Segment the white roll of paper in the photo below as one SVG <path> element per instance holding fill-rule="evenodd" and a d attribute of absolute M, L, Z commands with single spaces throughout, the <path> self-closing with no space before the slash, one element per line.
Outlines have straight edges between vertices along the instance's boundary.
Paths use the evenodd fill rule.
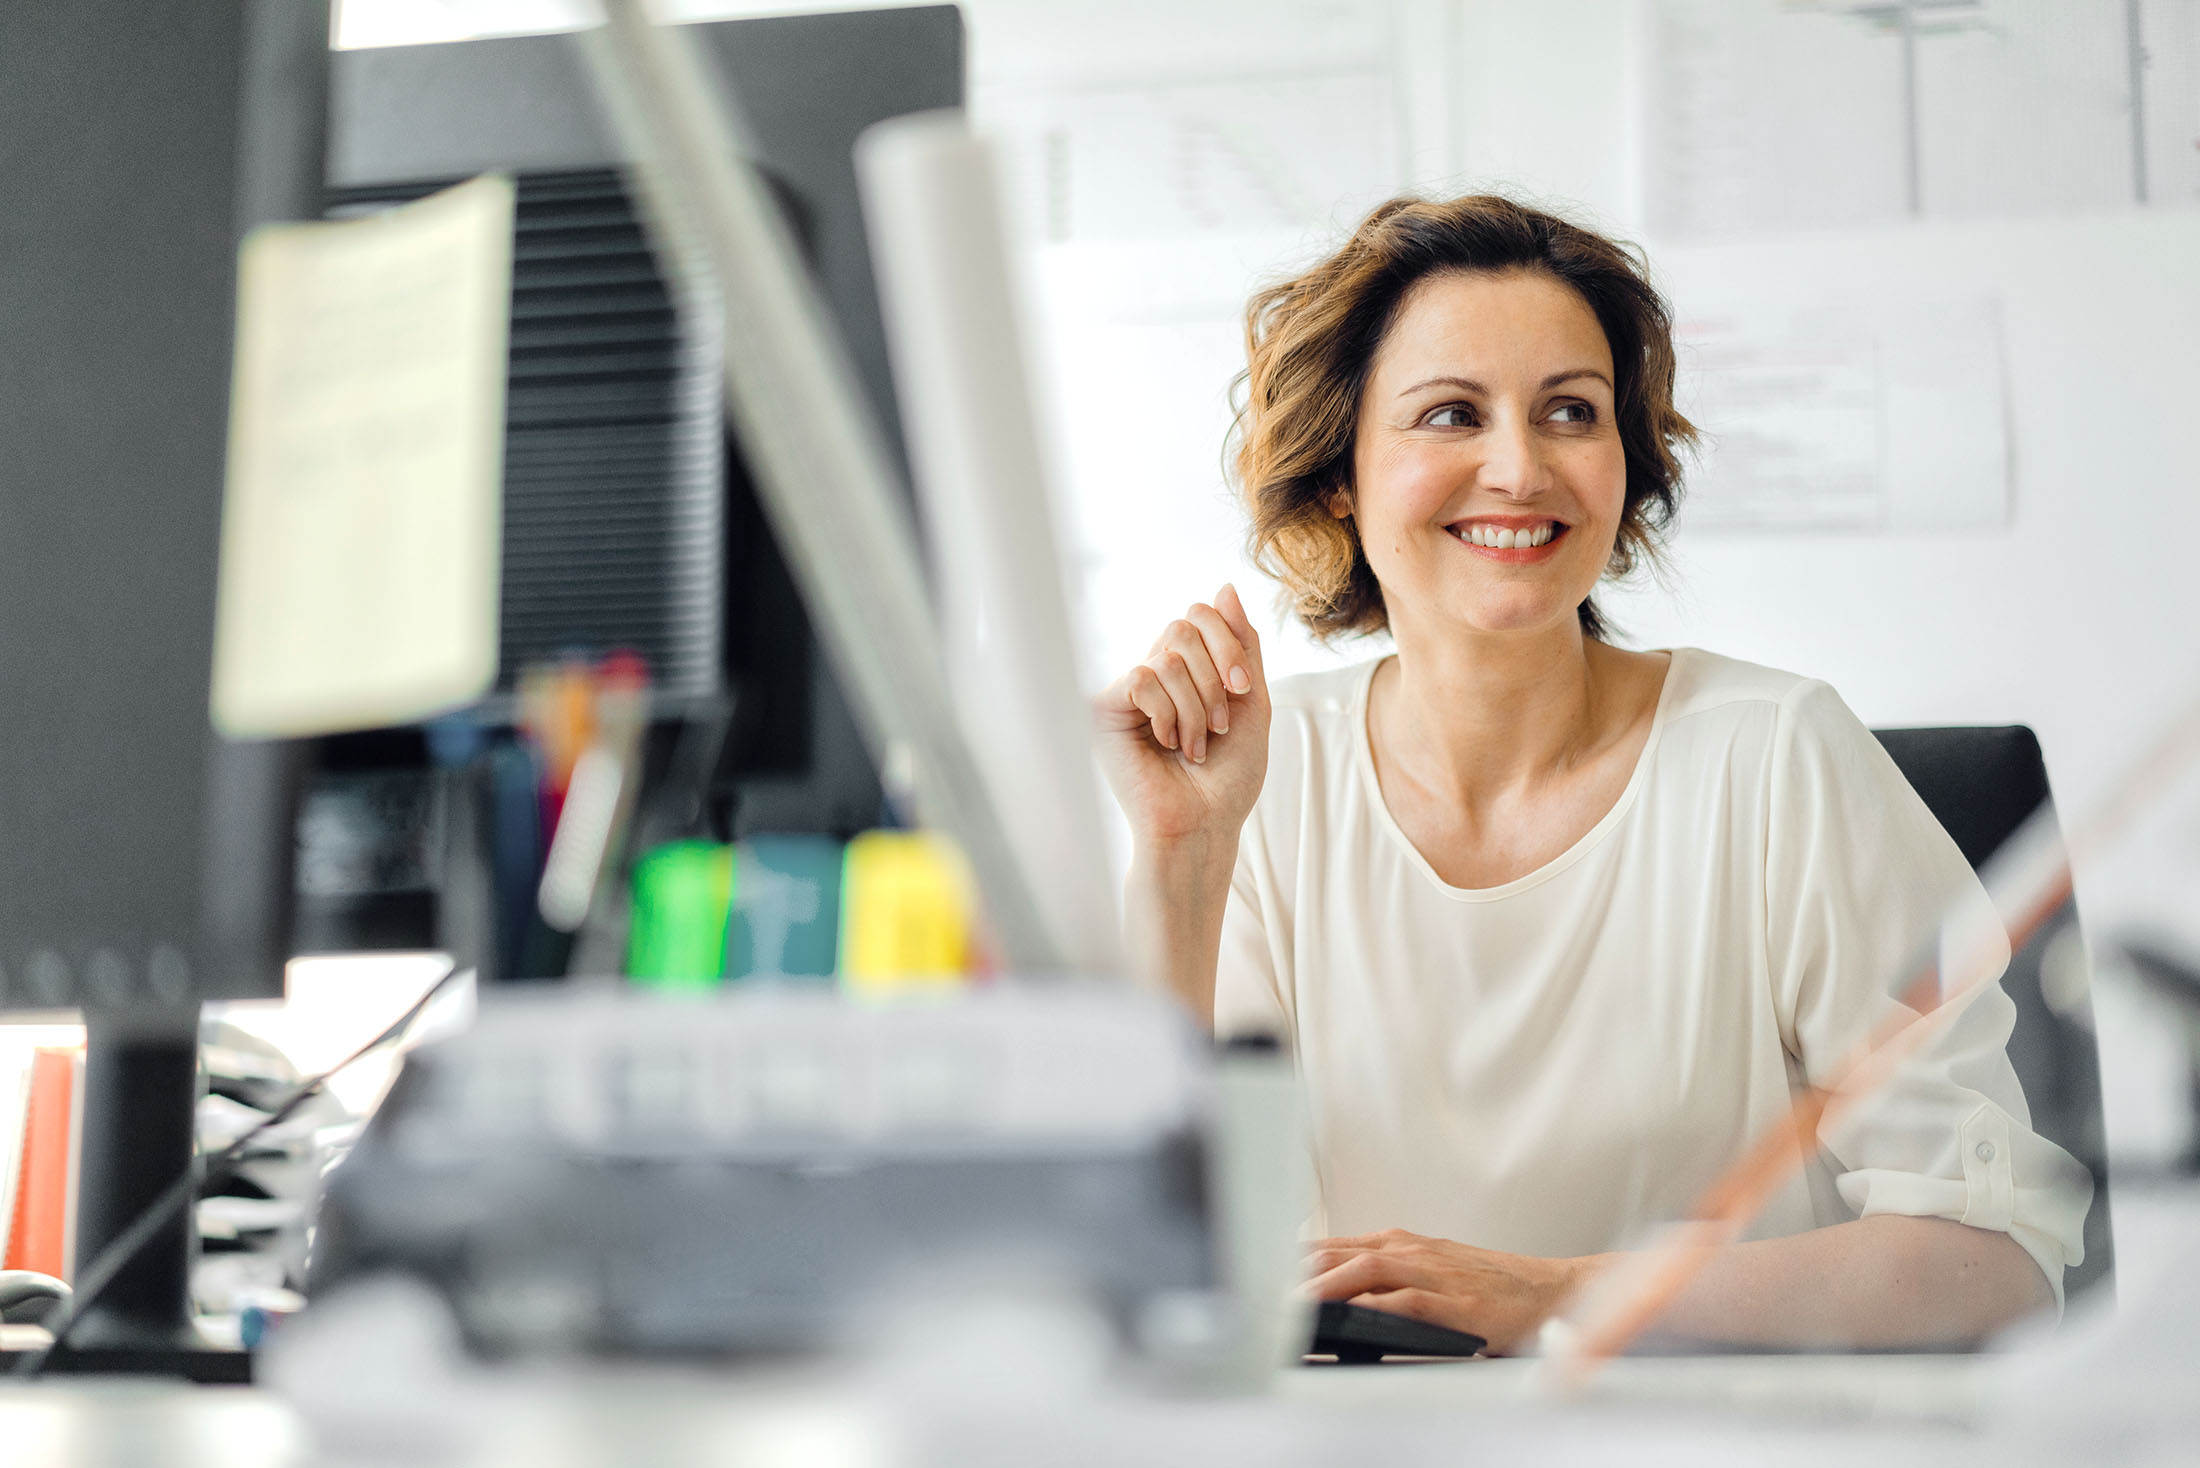
<path fill-rule="evenodd" d="M 904 427 L 934 567 L 942 629 L 958 714 L 1059 948 L 1074 967 L 1092 973 L 1121 972 L 1118 908 L 1101 825 L 1088 710 L 1080 691 L 1049 490 L 1032 414 L 991 152 L 956 112 L 899 118 L 870 128 L 858 145 L 857 162 Z"/>

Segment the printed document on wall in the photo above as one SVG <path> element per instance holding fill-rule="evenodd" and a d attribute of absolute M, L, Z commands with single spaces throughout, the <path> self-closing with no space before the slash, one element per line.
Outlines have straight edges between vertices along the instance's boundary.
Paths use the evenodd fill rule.
<path fill-rule="evenodd" d="M 240 252 L 237 336 L 211 707 L 216 728 L 235 738 L 294 737 L 413 721 L 475 700 L 494 683 L 498 661 L 500 492 L 514 200 L 510 179 L 489 175 L 399 208 L 352 221 L 274 225 L 255 232 Z"/>
<path fill-rule="evenodd" d="M 1680 358 L 1679 406 L 1704 435 L 1699 465 L 1690 476 L 1686 524 L 1692 529 L 1940 530 L 2000 527 L 2010 516 L 2009 436 L 1998 303 L 1989 296 L 1823 303 L 1802 307 L 1774 302 L 1689 302 L 1678 323 Z"/>
<path fill-rule="evenodd" d="M 1640 154 L 1648 218 L 1654 232 L 1667 240 L 1706 240 L 1899 220 L 2098 211 L 2180 198 L 2182 100 L 2192 79 L 2180 60 L 2191 0 L 1943 0 L 1902 5 L 1855 0 L 1664 0 L 1649 9 L 1640 63 L 1645 145 Z"/>

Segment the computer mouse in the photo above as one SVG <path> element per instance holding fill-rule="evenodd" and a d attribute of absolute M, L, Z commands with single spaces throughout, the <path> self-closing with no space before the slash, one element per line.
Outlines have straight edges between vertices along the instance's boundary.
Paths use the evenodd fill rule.
<path fill-rule="evenodd" d="M 1480 1354 L 1487 1346 L 1484 1338 L 1394 1313 L 1341 1301 L 1323 1301 L 1317 1309 L 1314 1337 L 1307 1354 L 1333 1356 L 1341 1364 L 1371 1364 L 1387 1356 L 1470 1357 Z"/>

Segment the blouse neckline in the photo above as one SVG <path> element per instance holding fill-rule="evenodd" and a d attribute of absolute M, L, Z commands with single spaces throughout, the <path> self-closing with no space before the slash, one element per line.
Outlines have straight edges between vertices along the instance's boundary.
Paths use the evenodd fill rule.
<path fill-rule="evenodd" d="M 1348 713 L 1356 765 L 1377 824 L 1433 889 L 1461 903 L 1499 901 L 1534 888 L 1566 871 L 1598 846 L 1629 811 L 1646 781 L 1671 709 L 1683 661 L 1690 648 L 1663 649 L 1670 657 L 1654 708 L 1651 728 L 1624 788 L 1604 815 L 1568 848 L 1540 866 L 1501 885 L 1483 888 L 1463 888 L 1446 882 L 1396 822 L 1384 796 L 1374 762 L 1368 720 L 1372 682 L 1376 671 L 1395 654 L 1369 661 L 1359 675 Z"/>

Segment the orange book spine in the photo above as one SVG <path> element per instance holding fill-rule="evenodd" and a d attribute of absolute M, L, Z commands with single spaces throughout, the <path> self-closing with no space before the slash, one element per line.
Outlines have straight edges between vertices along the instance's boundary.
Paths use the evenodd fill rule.
<path fill-rule="evenodd" d="M 5 1266 L 65 1277 L 69 1259 L 67 1232 L 70 1210 L 73 1095 L 75 1090 L 75 1055 L 69 1050 L 40 1048 L 33 1065 L 14 1221 L 10 1231 Z"/>

